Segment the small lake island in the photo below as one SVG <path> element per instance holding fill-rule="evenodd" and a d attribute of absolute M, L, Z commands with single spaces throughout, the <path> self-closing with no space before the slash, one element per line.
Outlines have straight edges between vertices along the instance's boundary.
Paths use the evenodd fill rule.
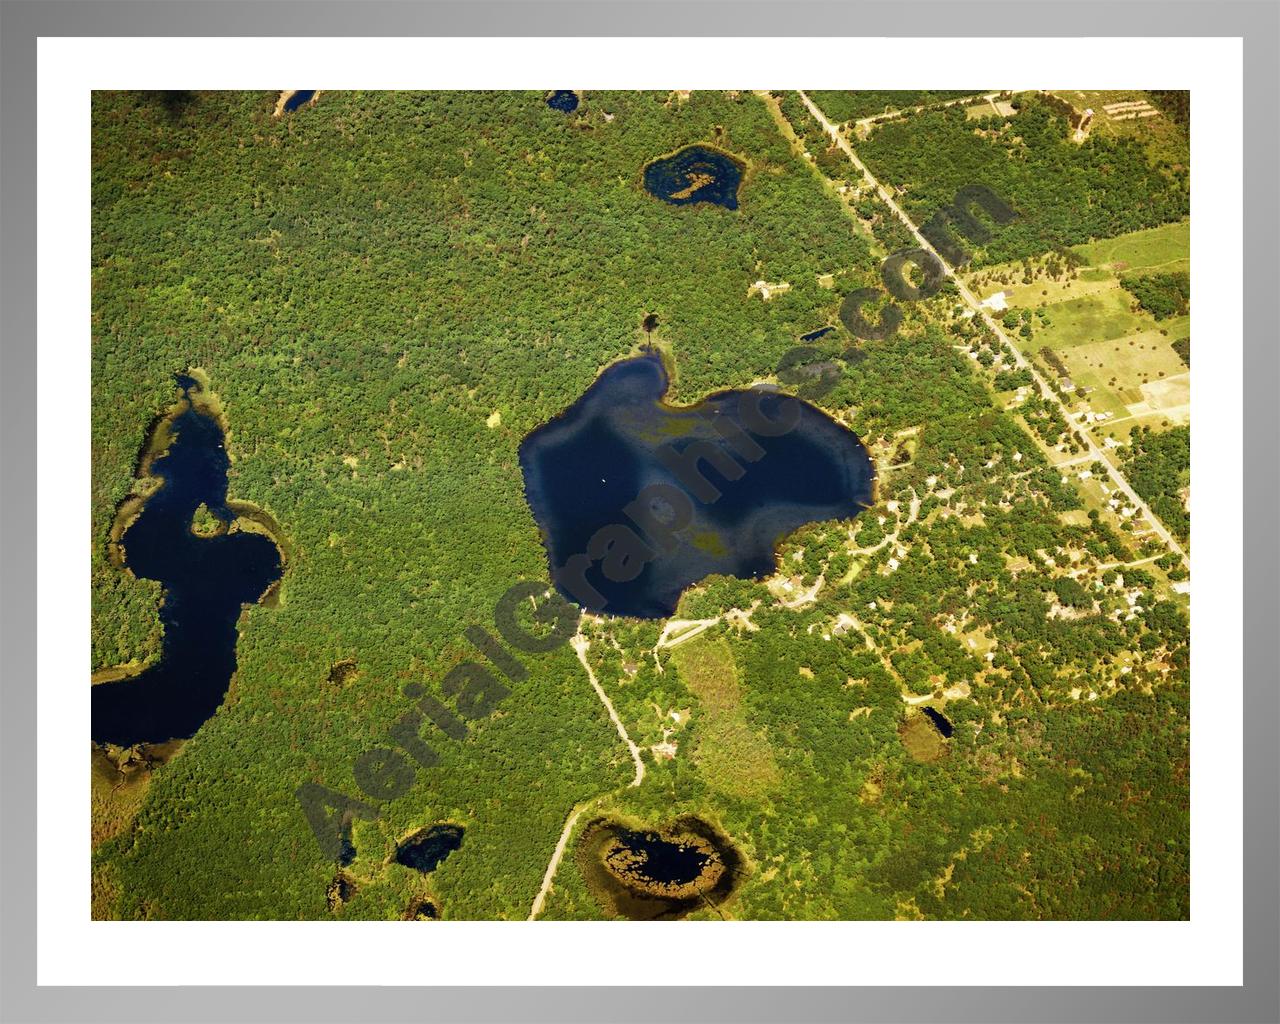
<path fill-rule="evenodd" d="M 673 205 L 685 205 L 704 202 L 734 210 L 738 208 L 738 191 L 745 169 L 745 164 L 733 156 L 712 147 L 701 144 L 688 146 L 671 155 L 655 160 L 646 166 L 643 174 L 644 188 L 653 196 Z"/>
<path fill-rule="evenodd" d="M 692 406 L 672 406 L 664 401 L 670 379 L 659 355 L 650 353 L 609 366 L 571 408 L 527 437 L 519 448 L 527 499 L 542 532 L 557 590 L 589 611 L 644 618 L 672 616 L 685 588 L 715 573 L 757 579 L 775 572 L 777 544 L 805 523 L 854 517 L 874 500 L 874 463 L 856 435 L 811 405 L 767 387 L 719 392 Z"/>

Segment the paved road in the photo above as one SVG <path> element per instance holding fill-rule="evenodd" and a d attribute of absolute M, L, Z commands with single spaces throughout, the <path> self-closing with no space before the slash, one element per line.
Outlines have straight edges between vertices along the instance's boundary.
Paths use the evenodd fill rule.
<path fill-rule="evenodd" d="M 1025 357 L 1004 331 L 1002 325 L 994 319 L 946 261 L 923 235 L 890 194 L 862 163 L 845 137 L 803 90 L 798 93 L 810 112 L 883 201 L 910 231 L 919 245 L 937 258 L 957 287 L 964 301 L 1000 340 L 1007 351 L 1011 353 L 1016 365 L 1029 371 L 1045 397 L 1059 406 L 1065 420 L 1072 422 L 1067 406 L 1034 366 Z M 1102 446 L 1098 444 L 1087 429 L 1080 429 L 1080 433 L 1091 458 L 1106 465 L 1114 485 L 1147 520 L 1153 532 L 1187 563 L 1186 552 L 1125 478 L 1116 463 Z"/>

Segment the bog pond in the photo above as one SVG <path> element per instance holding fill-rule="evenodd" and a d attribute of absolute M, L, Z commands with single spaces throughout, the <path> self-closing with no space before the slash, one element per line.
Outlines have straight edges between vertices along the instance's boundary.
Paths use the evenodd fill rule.
<path fill-rule="evenodd" d="M 560 416 L 529 434 L 519 449 L 528 503 L 542 532 L 555 582 L 563 595 L 590 611 L 645 618 L 670 617 L 684 589 L 713 573 L 759 579 L 775 571 L 777 543 L 805 523 L 851 518 L 872 502 L 875 482 L 873 462 L 856 435 L 811 405 L 769 389 L 729 390 L 714 394 L 694 406 L 678 407 L 663 402 L 670 380 L 659 356 L 651 353 L 617 363 L 605 370 L 580 398 Z M 648 558 L 629 561 L 621 573 L 601 538 L 621 527 L 652 540 Z M 764 426 L 784 422 L 792 424 L 781 434 Z M 689 514 L 679 523 L 676 498 Z"/>
<path fill-rule="evenodd" d="M 954 728 L 951 722 L 940 712 L 929 706 L 925 705 L 920 709 L 943 737 L 950 738 L 953 734 Z"/>
<path fill-rule="evenodd" d="M 158 581 L 165 591 L 159 615 L 164 632 L 160 662 L 129 679 L 95 684 L 91 689 L 91 728 L 93 742 L 127 746 L 190 737 L 221 705 L 236 666 L 237 622 L 244 604 L 256 602 L 282 573 L 281 555 L 270 537 L 236 528 L 237 514 L 227 505 L 228 458 L 218 420 L 197 409 L 190 396 L 200 386 L 192 378 L 179 376 L 184 408 L 167 421 L 174 438 L 165 452 L 151 463 L 150 472 L 160 483 L 120 538 L 126 565 L 137 577 Z M 202 505 L 207 511 L 209 528 L 195 533 L 192 523 Z"/>
<path fill-rule="evenodd" d="M 579 105 L 579 96 L 573 90 L 554 90 L 546 101 L 548 107 L 561 112 L 568 113 L 575 111 Z"/>
<path fill-rule="evenodd" d="M 465 831 L 460 825 L 440 824 L 419 830 L 398 844 L 394 857 L 396 863 L 423 873 L 430 873 L 454 851 L 461 847 Z"/>
<path fill-rule="evenodd" d="M 715 908 L 732 894 L 745 872 L 744 859 L 730 840 L 709 823 L 690 815 L 658 829 L 634 829 L 604 818 L 587 824 L 577 845 L 578 865 L 592 895 L 610 915 L 635 920 L 677 919 L 703 907 Z"/>
<path fill-rule="evenodd" d="M 291 112 L 295 111 L 303 105 L 309 102 L 315 96 L 316 90 L 295 90 L 289 98 L 285 101 L 283 109 L 287 112 Z"/>
<path fill-rule="evenodd" d="M 684 205 L 701 202 L 707 202 L 733 210 L 738 208 L 737 192 L 744 172 L 744 165 L 729 154 L 707 146 L 695 145 L 686 147 L 667 157 L 657 159 L 645 167 L 643 175 L 644 188 L 652 195 L 672 205 Z"/>

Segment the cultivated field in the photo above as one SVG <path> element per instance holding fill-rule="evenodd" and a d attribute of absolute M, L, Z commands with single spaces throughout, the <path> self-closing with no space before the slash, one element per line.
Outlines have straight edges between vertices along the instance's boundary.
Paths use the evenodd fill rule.
<path fill-rule="evenodd" d="M 1120 270 L 1126 273 L 1155 272 L 1170 272 L 1190 269 L 1190 221 L 1182 221 L 1077 246 L 1072 250 L 1085 259 L 1090 266 Z"/>

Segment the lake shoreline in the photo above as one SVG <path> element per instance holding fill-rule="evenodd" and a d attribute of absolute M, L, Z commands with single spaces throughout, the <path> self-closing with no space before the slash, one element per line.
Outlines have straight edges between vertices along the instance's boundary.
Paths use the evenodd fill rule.
<path fill-rule="evenodd" d="M 122 572 L 160 585 L 158 612 L 160 639 L 158 655 L 141 665 L 141 659 L 91 671 L 94 743 L 128 748 L 191 737 L 234 691 L 240 623 L 247 605 L 278 606 L 284 569 L 293 555 L 273 515 L 249 502 L 226 498 L 231 459 L 227 447 L 227 417 L 203 370 L 174 375 L 182 396 L 157 419 L 140 450 L 134 492 L 123 502 L 111 532 L 111 562 Z"/>
<path fill-rule="evenodd" d="M 181 375 L 195 383 L 183 389 L 183 395 L 151 419 L 135 459 L 134 481 L 130 493 L 119 500 L 108 532 L 107 553 L 110 565 L 138 580 L 128 565 L 123 537 L 141 516 L 148 502 L 164 485 L 164 479 L 152 471 L 155 462 L 167 455 L 177 436 L 172 425 L 189 410 L 214 420 L 222 432 L 229 457 L 231 433 L 228 419 L 219 396 L 212 390 L 207 372 L 198 367 L 191 367 Z M 226 506 L 235 516 L 226 526 L 227 533 L 238 529 L 263 535 L 274 544 L 280 556 L 282 570 L 292 559 L 294 552 L 277 520 L 270 511 L 247 500 L 227 498 Z M 158 655 L 143 661 L 135 659 L 122 664 L 92 669 L 92 683 L 119 681 L 140 673 L 158 662 Z M 269 606 L 277 599 L 281 578 L 257 602 Z M 162 622 L 160 636 L 162 648 L 164 632 Z"/>

